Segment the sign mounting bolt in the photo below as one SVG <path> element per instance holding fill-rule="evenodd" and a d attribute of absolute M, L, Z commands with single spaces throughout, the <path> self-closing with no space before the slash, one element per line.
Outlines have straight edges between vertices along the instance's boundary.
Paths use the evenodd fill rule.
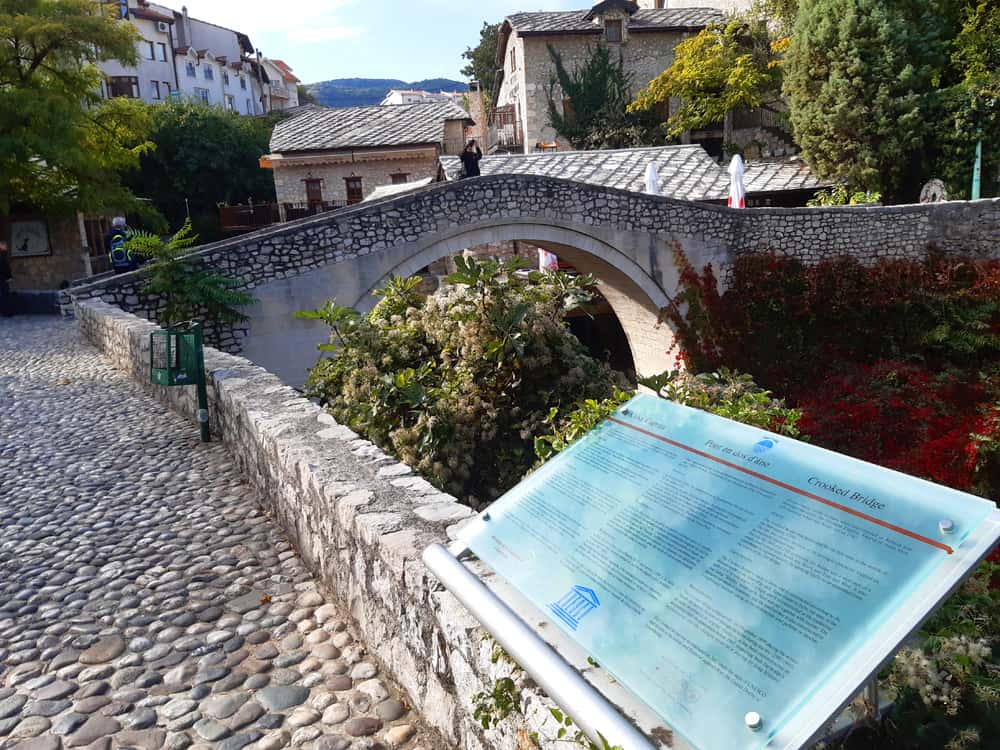
<path fill-rule="evenodd" d="M 763 726 L 763 720 L 759 713 L 751 711 L 745 715 L 744 720 L 747 727 L 753 731 L 757 731 Z"/>
<path fill-rule="evenodd" d="M 939 528 L 941 532 L 945 534 L 949 534 L 953 532 L 955 528 L 954 522 L 950 519 L 944 519 L 939 522 Z"/>

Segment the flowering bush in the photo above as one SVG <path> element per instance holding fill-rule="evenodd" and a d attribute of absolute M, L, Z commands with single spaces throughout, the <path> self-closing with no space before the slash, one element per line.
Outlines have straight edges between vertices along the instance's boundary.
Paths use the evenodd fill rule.
<path fill-rule="evenodd" d="M 550 410 L 570 411 L 580 401 L 606 399 L 626 384 L 623 377 L 589 355 L 564 322 L 564 312 L 589 300 L 592 277 L 531 273 L 525 281 L 515 275 L 521 264 L 456 259 L 459 271 L 445 280 L 451 285 L 426 298 L 417 292 L 418 279 L 393 279 L 372 312 L 365 317 L 331 302 L 324 308 L 300 315 L 326 321 L 332 329 L 331 343 L 323 347 L 334 356 L 320 360 L 312 370 L 307 387 L 308 393 L 319 398 L 336 418 L 398 457 L 439 487 L 478 508 L 518 482 L 535 461 L 534 438 L 549 431 Z"/>

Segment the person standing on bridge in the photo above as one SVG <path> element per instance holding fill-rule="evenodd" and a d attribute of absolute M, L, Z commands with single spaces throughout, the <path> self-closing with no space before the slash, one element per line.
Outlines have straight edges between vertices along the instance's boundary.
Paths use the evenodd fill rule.
<path fill-rule="evenodd" d="M 463 166 L 462 177 L 476 177 L 481 175 L 479 163 L 483 156 L 482 152 L 476 141 L 472 138 L 468 143 L 460 157 Z"/>

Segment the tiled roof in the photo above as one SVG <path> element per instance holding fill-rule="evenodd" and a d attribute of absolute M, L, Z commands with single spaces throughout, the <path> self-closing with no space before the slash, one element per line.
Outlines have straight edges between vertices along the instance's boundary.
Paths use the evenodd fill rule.
<path fill-rule="evenodd" d="M 450 101 L 402 105 L 315 109 L 278 123 L 273 132 L 270 144 L 272 153 L 281 153 L 303 151 L 317 151 L 398 145 L 441 143 L 444 136 L 444 123 L 449 120 L 471 120 L 465 110 Z"/>
<path fill-rule="evenodd" d="M 295 83 L 299 83 L 300 79 L 294 75 L 290 66 L 282 60 L 278 59 L 272 59 L 271 62 L 282 71 L 284 79 L 289 82 Z"/>
<path fill-rule="evenodd" d="M 552 34 L 602 34 L 602 26 L 587 18 L 589 10 L 553 12 L 528 12 L 512 14 L 506 18 L 520 36 Z M 695 30 L 723 21 L 723 12 L 712 8 L 678 8 L 674 9 L 641 9 L 631 16 L 628 27 L 630 33 L 637 32 L 660 31 L 676 29 Z"/>
<path fill-rule="evenodd" d="M 645 171 L 649 162 L 655 162 L 658 169 L 660 194 L 677 199 L 705 201 L 720 201 L 728 198 L 729 178 L 726 168 L 721 166 L 699 145 L 677 145 L 671 146 L 614 150 L 552 152 L 545 153 L 486 156 L 480 161 L 482 175 L 505 174 L 531 174 L 570 179 L 590 184 L 640 192 L 645 188 Z M 745 186 L 749 194 L 805 189 L 816 189 L 825 185 L 813 176 L 804 163 L 794 160 L 786 162 L 750 162 L 745 169 Z M 441 156 L 440 162 L 448 180 L 457 179 L 461 168 L 460 159 L 455 156 Z"/>

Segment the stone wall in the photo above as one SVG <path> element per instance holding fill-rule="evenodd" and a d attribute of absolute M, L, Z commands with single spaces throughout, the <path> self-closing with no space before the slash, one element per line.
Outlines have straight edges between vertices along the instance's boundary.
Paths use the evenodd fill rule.
<path fill-rule="evenodd" d="M 425 149 L 419 158 L 384 158 L 376 159 L 369 156 L 362 160 L 352 161 L 349 154 L 344 163 L 296 163 L 286 164 L 279 161 L 274 162 L 274 179 L 278 204 L 305 204 L 307 200 L 305 179 L 323 179 L 322 193 L 324 201 L 347 201 L 346 177 L 361 177 L 364 197 L 368 196 L 378 187 L 392 184 L 392 174 L 406 173 L 408 182 L 413 182 L 429 177 L 435 177 L 438 169 L 437 152 L 433 149 Z"/>
<path fill-rule="evenodd" d="M 494 642 L 454 597 L 429 576 L 419 557 L 431 543 L 447 543 L 472 512 L 346 428 L 270 374 L 245 359 L 206 349 L 212 433 L 225 441 L 245 478 L 259 490 L 270 515 L 281 524 L 305 562 L 351 613 L 369 650 L 406 691 L 415 708 L 448 745 L 469 750 L 525 748 L 522 739 L 534 731 L 551 738 L 557 731 L 546 707 L 550 704 L 529 681 L 519 676 L 523 715 L 514 715 L 494 730 L 484 731 L 472 716 L 474 694 L 491 690 L 496 680 L 511 674 L 512 665 L 494 655 Z M 83 334 L 116 365 L 181 414 L 193 419 L 196 409 L 193 388 L 164 389 L 148 385 L 148 340 L 154 325 L 102 302 L 77 302 L 75 311 Z M 586 654 L 569 653 L 570 660 L 612 700 L 628 701 L 622 688 L 585 661 Z M 670 736 L 647 711 L 629 705 L 624 708 L 647 733 L 663 738 Z M 477 561 L 468 566 L 487 581 L 493 577 Z"/>
<path fill-rule="evenodd" d="M 391 274 L 413 275 L 440 258 L 480 244 L 509 240 L 544 246 L 556 243 L 578 249 L 585 256 L 571 261 L 583 271 L 590 256 L 624 273 L 631 288 L 639 291 L 634 326 L 627 326 L 626 296 L 619 296 L 615 311 L 632 343 L 645 342 L 632 354 L 643 373 L 662 371 L 659 360 L 645 365 L 642 351 L 662 353 L 667 347 L 662 340 L 646 341 L 648 331 L 637 330 L 676 294 L 677 275 L 672 256 L 673 243 L 679 244 L 698 268 L 711 261 L 724 281 L 733 258 L 740 254 L 770 250 L 815 262 L 847 253 L 867 262 L 882 258 L 921 258 L 931 243 L 946 253 L 996 257 L 1000 248 L 1000 199 L 911 206 L 736 210 L 531 175 L 498 175 L 450 183 L 277 226 L 201 248 L 196 255 L 222 273 L 239 280 L 243 289 L 256 290 L 263 303 L 252 309 L 250 330 L 206 330 L 206 340 L 230 352 L 251 351 L 250 342 L 261 341 L 296 347 L 302 357 L 313 358 L 315 346 L 328 332 L 303 328 L 307 321 L 291 321 L 292 311 L 321 306 L 329 297 L 363 310 L 371 303 L 370 293 Z M 73 288 L 67 296 L 80 300 L 98 297 L 147 319 L 157 320 L 162 303 L 143 294 L 140 273 L 121 275 Z M 274 360 L 265 360 L 259 352 L 252 356 L 291 378 Z M 596 267 L 597 278 L 605 285 L 616 281 Z M 294 363 L 295 372 L 304 373 L 305 364 Z M 287 359 L 286 350 L 274 356 Z"/>
<path fill-rule="evenodd" d="M 23 217 L 14 216 L 15 221 L 20 218 L 44 221 L 47 227 L 49 242 L 52 251 L 50 255 L 21 257 L 11 253 L 10 262 L 13 277 L 10 286 L 16 290 L 55 290 L 64 282 L 70 282 L 87 274 L 84 260 L 87 250 L 83 247 L 76 217 L 61 218 L 32 215 Z M 9 221 L 0 216 L 0 238 L 9 242 Z"/>

